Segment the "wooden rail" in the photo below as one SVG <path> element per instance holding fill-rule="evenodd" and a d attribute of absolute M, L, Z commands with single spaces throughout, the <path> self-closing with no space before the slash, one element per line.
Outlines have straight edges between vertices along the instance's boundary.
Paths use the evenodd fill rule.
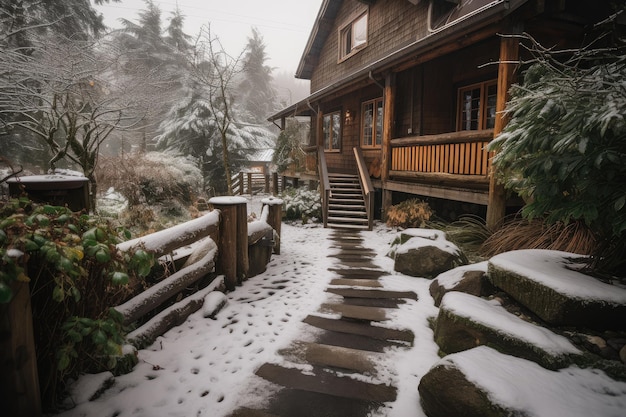
<path fill-rule="evenodd" d="M 490 155 L 486 147 L 493 137 L 493 130 L 487 130 L 454 132 L 436 135 L 419 136 L 395 139 L 391 140 L 391 171 L 396 173 L 406 171 L 421 173 L 439 173 L 461 175 L 470 175 L 487 177 L 490 164 Z"/>
<path fill-rule="evenodd" d="M 356 160 L 359 179 L 363 192 L 365 202 L 365 206 L 368 220 L 368 230 L 372 230 L 373 224 L 374 200 L 373 196 L 374 188 L 373 188 L 369 172 L 360 147 L 354 147 L 353 150 Z"/>
<path fill-rule="evenodd" d="M 326 229 L 328 220 L 328 214 L 329 200 L 331 196 L 331 193 L 329 177 L 327 165 L 325 157 L 324 149 L 321 145 L 318 149 L 318 159 L 319 177 L 321 189 L 322 206 L 323 220 L 323 224 Z"/>
<path fill-rule="evenodd" d="M 250 247 L 258 243 L 268 246 L 261 240 L 264 235 L 279 235 L 282 216 L 282 200 L 276 199 L 263 200 L 263 219 L 251 223 L 247 222 L 246 199 L 239 197 L 214 197 L 209 201 L 215 209 L 201 217 L 177 226 L 116 245 L 121 252 L 140 247 L 158 257 L 171 253 L 175 250 L 196 243 L 193 253 L 181 269 L 122 304 L 113 308 L 123 315 L 125 325 L 136 323 L 141 325 L 126 337 L 128 342 L 138 347 L 142 347 L 151 343 L 161 334 L 184 321 L 188 316 L 202 307 L 204 298 L 209 293 L 225 286 L 229 290 L 234 290 L 237 284 L 249 277 L 249 257 Z M 167 302 L 183 292 L 188 293 L 185 298 L 169 306 Z M 199 281 L 205 277 L 209 277 L 209 283 L 200 288 Z M 280 253 L 280 247 L 276 250 L 275 239 L 270 239 L 275 253 Z M 189 287 L 199 287 L 195 292 L 189 293 Z M 255 272 L 264 270 L 264 266 L 254 268 Z M 144 320 L 147 315 L 155 315 L 148 320 Z M 264 261 L 269 263 L 269 255 Z"/>
<path fill-rule="evenodd" d="M 261 173 L 245 172 L 242 171 L 236 174 L 232 177 L 232 183 L 233 195 L 255 194 L 261 192 L 268 194 L 271 192 L 275 194 L 278 194 L 282 188 L 282 178 L 277 173 L 265 174 Z"/>

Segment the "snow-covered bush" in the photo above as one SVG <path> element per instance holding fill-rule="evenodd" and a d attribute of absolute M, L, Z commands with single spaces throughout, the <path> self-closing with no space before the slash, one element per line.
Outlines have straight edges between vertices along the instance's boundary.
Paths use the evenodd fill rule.
<path fill-rule="evenodd" d="M 98 181 L 104 190 L 113 187 L 127 199 L 129 207 L 143 203 L 152 204 L 174 200 L 190 205 L 202 188 L 202 175 L 193 158 L 165 152 L 150 152 L 145 154 L 133 154 L 115 158 L 109 158 L 101 162 L 98 171 Z"/>
<path fill-rule="evenodd" d="M 317 220 L 321 218 L 321 201 L 319 192 L 316 190 L 308 190 L 304 188 L 288 188 L 282 193 L 281 198 L 284 202 L 284 208 L 285 218 L 289 220 L 302 220 L 304 224 L 310 220 Z"/>

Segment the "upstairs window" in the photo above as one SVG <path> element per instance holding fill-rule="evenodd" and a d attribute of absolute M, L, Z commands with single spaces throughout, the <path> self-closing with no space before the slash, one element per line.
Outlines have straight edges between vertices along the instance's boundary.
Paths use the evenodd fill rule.
<path fill-rule="evenodd" d="M 367 45 L 368 35 L 368 15 L 366 11 L 344 26 L 339 29 L 339 61 L 346 59 L 356 53 Z"/>
<path fill-rule="evenodd" d="M 361 128 L 362 138 L 361 143 L 363 148 L 372 147 L 379 147 L 382 143 L 383 119 L 383 102 L 381 97 L 377 99 L 371 100 L 363 103 L 362 106 L 361 118 L 362 122 L 362 130 Z"/>
<path fill-rule="evenodd" d="M 491 129 L 495 127 L 496 105 L 497 91 L 496 80 L 490 81 L 459 88 L 459 102 L 457 130 L 474 130 Z"/>
<path fill-rule="evenodd" d="M 340 111 L 335 112 L 326 114 L 323 115 L 323 126 L 322 126 L 324 142 L 324 147 L 325 151 L 334 152 L 339 152 L 341 147 L 341 122 Z"/>

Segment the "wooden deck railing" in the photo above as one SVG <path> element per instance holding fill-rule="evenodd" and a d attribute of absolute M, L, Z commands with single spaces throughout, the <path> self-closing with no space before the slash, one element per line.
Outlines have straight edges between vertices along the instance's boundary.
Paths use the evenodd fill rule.
<path fill-rule="evenodd" d="M 410 137 L 391 140 L 391 163 L 390 176 L 403 176 L 403 172 L 430 173 L 440 173 L 458 175 L 467 175 L 487 177 L 490 163 L 490 155 L 486 147 L 493 137 L 493 130 L 489 130 L 455 132 L 442 134 Z"/>
<path fill-rule="evenodd" d="M 320 146 L 318 150 L 318 164 L 320 185 L 321 189 L 320 192 L 322 200 L 323 225 L 326 229 L 328 222 L 328 214 L 329 200 L 331 196 L 330 182 L 324 149 Z"/>
<path fill-rule="evenodd" d="M 354 147 L 353 149 L 357 165 L 358 174 L 363 193 L 368 221 L 368 229 L 372 230 L 373 225 L 374 205 L 374 195 L 373 197 L 374 190 L 368 169 L 364 159 L 362 151 L 360 147 Z"/>
<path fill-rule="evenodd" d="M 265 174 L 261 173 L 245 172 L 242 171 L 234 175 L 231 180 L 232 183 L 233 195 L 254 194 L 261 192 L 278 194 L 282 188 L 282 178 L 277 173 Z"/>

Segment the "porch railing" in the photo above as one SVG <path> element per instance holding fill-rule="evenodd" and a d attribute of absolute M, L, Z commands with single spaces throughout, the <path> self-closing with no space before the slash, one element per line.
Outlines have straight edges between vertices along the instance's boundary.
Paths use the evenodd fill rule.
<path fill-rule="evenodd" d="M 319 177 L 321 190 L 323 221 L 324 227 L 327 228 L 328 218 L 328 209 L 329 201 L 331 194 L 330 184 L 327 165 L 325 157 L 325 153 L 323 147 L 320 146 L 318 150 L 318 159 Z"/>
<path fill-rule="evenodd" d="M 354 147 L 353 149 L 357 166 L 359 180 L 361 185 L 364 199 L 368 222 L 368 229 L 372 230 L 373 225 L 374 203 L 373 193 L 374 191 L 368 169 L 364 159 L 362 151 L 360 147 Z"/>
<path fill-rule="evenodd" d="M 487 177 L 490 164 L 490 153 L 486 150 L 486 146 L 493 139 L 493 130 L 488 130 L 454 132 L 442 134 L 391 139 L 391 163 L 390 176 L 402 177 L 407 175 L 407 173 L 444 174 Z"/>

